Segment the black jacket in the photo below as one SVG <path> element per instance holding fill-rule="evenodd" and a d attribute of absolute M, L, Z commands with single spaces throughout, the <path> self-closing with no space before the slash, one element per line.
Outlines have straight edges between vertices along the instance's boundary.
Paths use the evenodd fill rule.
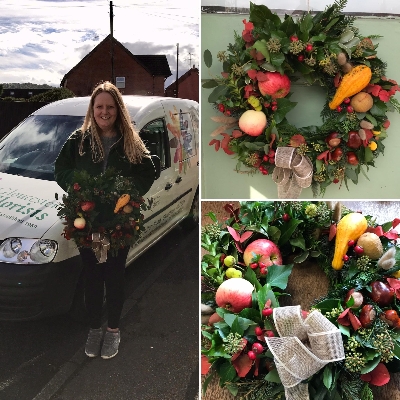
<path fill-rule="evenodd" d="M 78 130 L 70 136 L 62 148 L 55 162 L 55 179 L 61 188 L 67 190 L 68 185 L 72 184 L 73 175 L 75 170 L 85 170 L 92 175 L 100 175 L 103 170 L 103 162 L 93 163 L 90 144 L 90 136 L 86 137 L 83 144 L 84 155 L 79 155 L 79 147 L 81 139 L 81 132 Z M 147 193 L 151 187 L 156 177 L 156 170 L 151 157 L 143 157 L 141 164 L 134 164 L 130 162 L 124 154 L 123 147 L 123 140 L 121 136 L 118 142 L 111 147 L 107 163 L 108 168 L 115 168 L 115 170 L 120 172 L 122 176 L 132 178 L 134 184 L 138 190 L 141 196 Z"/>

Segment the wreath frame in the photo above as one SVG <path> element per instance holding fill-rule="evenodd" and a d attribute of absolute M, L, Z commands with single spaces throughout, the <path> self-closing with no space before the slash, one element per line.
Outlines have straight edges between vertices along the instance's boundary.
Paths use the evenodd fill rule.
<path fill-rule="evenodd" d="M 246 364 L 246 355 L 254 343 L 263 343 L 268 332 L 276 332 L 272 315 L 262 316 L 262 308 L 267 301 L 272 308 L 280 307 L 279 298 L 284 295 L 287 283 L 293 264 L 283 266 L 281 271 L 276 265 L 266 275 L 260 273 L 260 268 L 246 267 L 243 261 L 243 252 L 249 243 L 261 237 L 270 239 L 278 244 L 284 258 L 295 253 L 292 262 L 300 263 L 312 257 L 327 275 L 330 286 L 325 296 L 314 301 L 313 308 L 319 310 L 340 329 L 346 349 L 346 359 L 340 362 L 331 363 L 308 379 L 311 399 L 339 398 L 344 399 L 374 399 L 367 378 L 380 364 L 384 364 L 385 371 L 400 372 L 400 334 L 398 328 L 391 327 L 377 317 L 388 309 L 400 314 L 400 274 L 400 249 L 396 243 L 400 235 L 392 229 L 400 223 L 399 219 L 378 225 L 372 215 L 364 215 L 368 222 L 368 230 L 379 235 L 385 255 L 390 248 L 395 248 L 394 263 L 389 269 L 382 268 L 381 260 L 366 260 L 349 249 L 350 258 L 339 272 L 332 268 L 334 243 L 329 236 L 339 220 L 353 211 L 344 207 L 331 208 L 327 202 L 306 201 L 298 202 L 257 202 L 243 201 L 237 210 L 232 204 L 226 204 L 224 208 L 229 217 L 221 223 L 212 212 L 208 214 L 212 222 L 202 227 L 202 246 L 207 252 L 202 259 L 202 287 L 201 296 L 202 304 L 216 311 L 220 321 L 202 325 L 202 373 L 207 376 L 203 383 L 203 393 L 213 377 L 218 376 L 220 387 L 225 387 L 233 395 L 246 400 L 262 398 L 279 399 L 284 390 L 276 370 L 272 368 L 274 359 L 264 344 L 264 352 L 258 355 L 256 360 Z M 216 289 L 227 279 L 226 273 L 228 269 L 223 260 L 228 254 L 236 258 L 235 268 L 242 271 L 243 277 L 255 286 L 252 306 L 237 313 L 217 307 L 215 300 Z M 339 317 L 354 305 L 347 298 L 350 289 L 354 289 L 369 298 L 365 302 L 373 306 L 377 314 L 372 328 L 358 330 L 348 323 L 338 322 Z M 396 294 L 389 306 L 381 306 L 366 295 L 371 289 L 371 283 L 376 281 L 389 282 Z M 236 354 L 223 345 L 236 346 L 230 333 L 245 341 Z M 352 363 L 356 352 L 365 362 L 362 369 L 354 370 Z M 374 341 L 379 333 L 388 340 L 383 348 Z M 353 351 L 350 345 L 354 340 L 361 350 Z M 354 315 L 360 316 L 360 308 L 355 308 Z M 262 328 L 262 334 L 255 332 L 256 327 Z M 241 357 L 241 362 L 236 364 L 237 357 Z"/>
<path fill-rule="evenodd" d="M 283 21 L 265 6 L 258 6 L 250 3 L 250 21 L 243 20 L 245 28 L 240 36 L 235 32 L 234 42 L 228 45 L 228 51 L 221 51 L 216 55 L 223 63 L 222 77 L 212 77 L 201 86 L 206 89 L 213 89 L 208 100 L 221 115 L 211 118 L 220 125 L 211 133 L 212 139 L 209 143 L 217 152 L 220 148 L 229 155 L 234 155 L 237 160 L 236 170 L 252 174 L 259 172 L 265 175 L 271 175 L 276 167 L 274 155 L 278 147 L 295 147 L 297 152 L 310 158 L 313 166 L 312 188 L 314 196 L 325 193 L 326 188 L 333 183 L 346 186 L 349 190 L 348 181 L 358 184 L 359 174 L 363 174 L 368 180 L 368 169 L 375 166 L 375 159 L 385 152 L 383 143 L 390 125 L 387 112 L 400 111 L 400 104 L 394 95 L 400 89 L 395 81 L 384 76 L 387 64 L 377 56 L 377 46 L 371 42 L 381 36 L 376 35 L 362 36 L 353 24 L 356 17 L 346 16 L 342 11 L 348 1 L 340 0 L 313 16 L 306 12 L 296 21 L 286 14 Z M 281 98 L 261 94 L 257 86 L 258 76 L 269 71 L 276 71 L 290 75 L 292 80 L 303 78 L 308 85 L 320 85 L 326 89 L 327 100 L 321 112 L 323 122 L 321 126 L 296 127 L 287 121 L 286 114 L 297 105 L 290 100 L 291 93 Z M 354 65 L 367 65 L 373 72 L 369 85 L 363 88 L 373 98 L 373 107 L 366 112 L 347 112 L 348 104 L 339 111 L 329 109 L 328 100 L 335 94 L 337 81 L 343 73 L 336 61 L 326 55 L 344 53 Z M 267 117 L 268 124 L 260 136 L 251 136 L 238 127 L 238 122 L 244 111 L 260 109 Z M 290 39 L 295 36 L 304 45 L 312 45 L 311 51 L 304 49 L 296 55 L 290 51 L 292 43 Z M 348 146 L 350 132 L 361 133 L 363 138 L 357 148 Z M 330 67 L 335 68 L 341 74 L 331 75 L 324 72 L 320 62 L 330 58 Z M 280 41 L 280 51 L 273 53 L 266 47 L 273 38 Z M 213 62 L 211 51 L 204 50 L 204 63 L 209 69 Z M 328 136 L 336 132 L 341 144 L 332 146 L 328 144 Z M 329 30 L 324 33 L 320 20 L 325 20 Z M 306 65 L 305 60 L 315 58 L 315 66 Z M 368 129 L 359 125 L 364 120 Z M 345 100 L 350 101 L 357 93 Z"/>

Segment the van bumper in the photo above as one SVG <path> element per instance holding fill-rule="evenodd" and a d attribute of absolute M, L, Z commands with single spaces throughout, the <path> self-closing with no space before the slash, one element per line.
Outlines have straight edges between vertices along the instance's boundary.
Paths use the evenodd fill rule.
<path fill-rule="evenodd" d="M 12 321 L 38 319 L 44 317 L 64 313 L 68 311 L 72 302 L 77 282 L 82 270 L 82 262 L 80 256 L 78 255 L 61 262 L 42 264 L 32 264 L 24 265 L 18 264 L 0 263 L 0 320 L 14 320 Z"/>

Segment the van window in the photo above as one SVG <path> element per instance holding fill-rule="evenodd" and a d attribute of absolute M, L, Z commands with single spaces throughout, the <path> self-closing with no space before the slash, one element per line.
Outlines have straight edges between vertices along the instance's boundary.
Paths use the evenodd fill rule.
<path fill-rule="evenodd" d="M 169 147 L 167 143 L 168 138 L 164 119 L 157 119 L 150 122 L 143 127 L 140 132 L 140 135 L 146 146 L 152 155 L 156 155 L 160 158 L 161 164 L 161 169 L 165 169 L 170 167 Z"/>
<path fill-rule="evenodd" d="M 84 117 L 76 116 L 48 115 L 38 115 L 34 116 L 30 116 L 14 129 L 0 144 L 0 171 L 11 174 L 52 181 L 54 180 L 54 167 L 55 161 L 63 145 L 71 134 L 82 125 Z"/>

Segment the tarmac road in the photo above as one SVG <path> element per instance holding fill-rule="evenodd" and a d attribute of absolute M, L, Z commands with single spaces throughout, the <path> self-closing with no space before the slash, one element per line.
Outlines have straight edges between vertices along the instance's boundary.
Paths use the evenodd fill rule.
<path fill-rule="evenodd" d="M 89 359 L 84 354 L 84 346 L 88 329 L 86 325 L 73 322 L 65 315 L 39 321 L 23 322 L 0 322 L 0 400 L 100 400 L 104 399 L 127 400 L 191 400 L 197 398 L 199 390 L 198 354 L 199 350 L 198 316 L 199 282 L 198 276 L 199 238 L 197 230 L 188 233 L 178 226 L 131 265 L 126 272 L 126 299 L 121 324 L 121 341 L 119 354 L 111 360 Z"/>

